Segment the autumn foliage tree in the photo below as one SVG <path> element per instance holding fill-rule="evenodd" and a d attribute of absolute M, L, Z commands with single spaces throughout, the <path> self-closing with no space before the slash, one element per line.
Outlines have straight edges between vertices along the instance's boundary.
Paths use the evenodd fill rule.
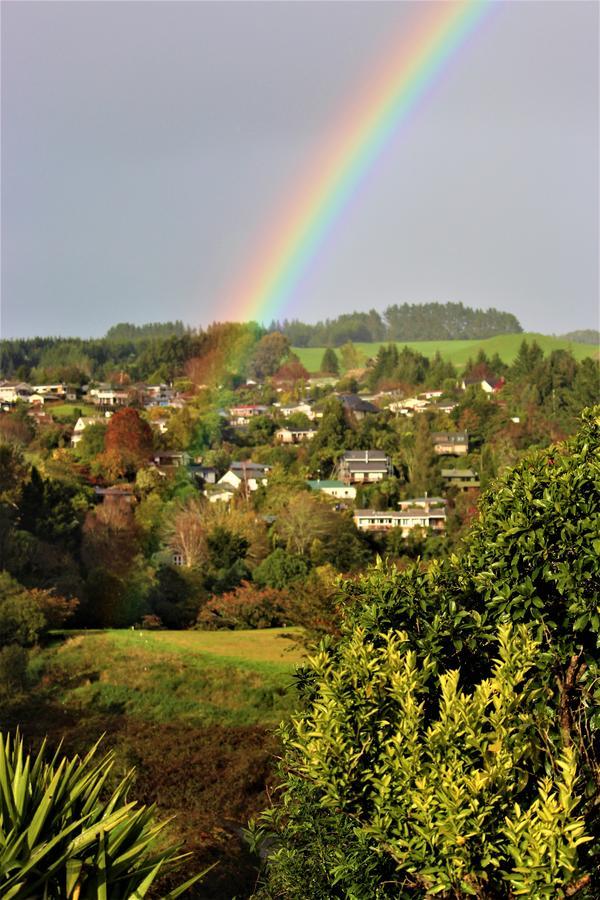
<path fill-rule="evenodd" d="M 122 474 L 131 474 L 147 462 L 153 447 L 153 434 L 150 425 L 140 417 L 138 411 L 131 408 L 126 408 L 116 413 L 109 421 L 105 437 L 105 456 L 108 463 L 115 465 L 122 470 Z"/>

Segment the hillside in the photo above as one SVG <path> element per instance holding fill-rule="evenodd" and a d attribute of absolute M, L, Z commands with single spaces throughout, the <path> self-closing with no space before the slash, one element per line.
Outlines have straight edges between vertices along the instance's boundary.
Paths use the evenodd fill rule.
<path fill-rule="evenodd" d="M 419 341 L 415 342 L 396 342 L 399 348 L 407 346 L 431 358 L 437 351 L 444 358 L 458 367 L 464 366 L 470 357 L 474 359 L 480 350 L 484 350 L 488 357 L 492 357 L 496 352 L 506 364 L 512 363 L 523 340 L 536 341 L 546 354 L 559 349 L 569 349 L 577 360 L 591 356 L 598 357 L 598 349 L 589 344 L 573 342 L 563 338 L 557 338 L 536 333 L 521 333 L 512 335 L 501 335 L 481 340 Z M 318 372 L 325 348 L 302 348 L 294 347 L 293 349 L 309 372 Z M 371 343 L 356 343 L 355 346 L 365 360 L 376 355 L 380 347 L 389 342 L 373 342 Z M 336 351 L 341 362 L 339 349 Z"/>
<path fill-rule="evenodd" d="M 304 656 L 292 639 L 293 629 L 272 629 L 260 631 L 188 632 L 128 630 L 68 633 L 34 655 L 31 665 L 31 693 L 3 703 L 0 725 L 4 729 L 19 726 L 28 742 L 38 744 L 46 735 L 53 748 L 63 739 L 66 752 L 83 752 L 104 733 L 103 748 L 116 750 L 119 773 L 135 765 L 136 777 L 131 799 L 158 804 L 160 818 L 176 817 L 169 827 L 170 836 L 185 842 L 185 850 L 190 851 L 189 874 L 213 862 L 220 861 L 197 892 L 202 898 L 247 897 L 256 879 L 255 867 L 240 838 L 240 830 L 266 802 L 265 789 L 277 743 L 270 732 L 293 709 L 292 671 Z"/>

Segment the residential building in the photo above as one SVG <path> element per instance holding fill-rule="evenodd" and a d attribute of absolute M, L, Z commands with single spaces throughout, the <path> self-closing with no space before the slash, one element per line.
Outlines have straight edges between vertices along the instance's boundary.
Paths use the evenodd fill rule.
<path fill-rule="evenodd" d="M 276 431 L 275 436 L 278 443 L 285 444 L 297 444 L 304 443 L 313 439 L 317 432 L 313 429 L 294 429 L 283 427 Z"/>
<path fill-rule="evenodd" d="M 398 511 L 392 510 L 383 510 L 363 509 L 355 510 L 353 517 L 356 527 L 363 531 L 386 531 L 396 528 L 401 529 L 402 537 L 408 537 L 414 528 L 428 529 L 436 533 L 444 533 L 446 521 L 446 511 L 444 506 L 427 508 L 420 506 L 411 507 L 407 506 Z"/>
<path fill-rule="evenodd" d="M 267 406 L 258 404 L 251 404 L 247 405 L 241 405 L 230 408 L 229 412 L 231 424 L 238 427 L 247 426 L 252 418 L 266 414 L 269 408 Z"/>
<path fill-rule="evenodd" d="M 95 404 L 101 407 L 107 408 L 116 407 L 122 407 L 127 405 L 129 401 L 129 391 L 113 389 L 114 388 L 95 388 L 90 390 L 89 394 Z"/>
<path fill-rule="evenodd" d="M 0 383 L 0 403 L 15 404 L 19 401 L 27 402 L 29 398 L 33 393 L 32 387 L 28 384 L 22 382 L 18 383 L 5 381 Z"/>
<path fill-rule="evenodd" d="M 364 451 L 346 451 L 340 461 L 338 467 L 339 479 L 346 484 L 353 483 L 371 483 L 379 481 L 392 474 L 393 470 L 390 458 L 380 450 L 366 450 Z"/>
<path fill-rule="evenodd" d="M 480 487 L 480 482 L 478 473 L 472 469 L 462 469 L 450 468 L 441 470 L 441 475 L 447 487 L 455 487 L 462 491 Z"/>
<path fill-rule="evenodd" d="M 265 485 L 268 480 L 269 467 L 249 461 L 245 462 L 232 462 L 229 469 L 217 483 L 219 486 L 227 484 L 236 490 L 243 486 L 248 490 L 252 492 L 256 491 L 260 485 Z"/>
<path fill-rule="evenodd" d="M 339 398 L 346 412 L 352 415 L 355 419 L 361 421 L 367 414 L 377 414 L 381 412 L 380 408 L 355 394 L 340 394 Z"/>
<path fill-rule="evenodd" d="M 461 456 L 466 455 L 469 451 L 469 439 L 468 432 L 433 432 L 432 437 L 435 453 L 439 455 L 450 455 Z"/>
<path fill-rule="evenodd" d="M 153 459 L 153 464 L 160 469 L 172 469 L 181 468 L 189 465 L 190 459 L 189 454 L 184 451 L 176 451 L 162 450 L 155 452 Z"/>
<path fill-rule="evenodd" d="M 357 491 L 355 487 L 338 480 L 309 480 L 307 483 L 311 490 L 321 492 L 336 499 L 351 500 L 355 500 Z"/>
<path fill-rule="evenodd" d="M 79 417 L 75 424 L 71 438 L 71 446 L 76 447 L 81 440 L 85 429 L 91 425 L 101 424 L 105 424 L 107 420 L 106 417 L 90 417 L 87 416 L 83 417 Z"/>

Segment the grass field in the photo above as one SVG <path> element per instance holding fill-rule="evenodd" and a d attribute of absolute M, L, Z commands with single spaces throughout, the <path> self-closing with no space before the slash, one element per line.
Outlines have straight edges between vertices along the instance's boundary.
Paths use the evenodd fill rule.
<path fill-rule="evenodd" d="M 47 411 L 58 420 L 65 421 L 72 418 L 77 409 L 82 416 L 96 416 L 101 414 L 96 406 L 79 402 L 72 403 L 48 404 Z"/>
<path fill-rule="evenodd" d="M 135 766 L 136 773 L 130 799 L 145 803 L 157 803 L 160 818 L 174 817 L 167 834 L 192 854 L 177 879 L 165 878 L 160 889 L 164 893 L 197 871 L 216 861 L 216 866 L 198 888 L 185 896 L 207 900 L 250 897 L 257 879 L 257 864 L 241 838 L 241 829 L 267 802 L 266 790 L 280 746 L 273 732 L 275 726 L 290 714 L 296 703 L 292 672 L 305 655 L 294 641 L 294 628 L 231 632 L 116 630 L 60 633 L 51 645 L 34 652 L 31 663 L 31 688 L 26 695 L 9 698 L 0 705 L 1 730 L 20 728 L 28 744 L 38 745 L 46 735 L 51 749 L 62 741 L 66 753 L 84 752 L 103 734 L 102 748 L 115 750 L 117 774 Z"/>
<path fill-rule="evenodd" d="M 556 349 L 569 349 L 578 360 L 591 356 L 598 357 L 598 349 L 592 345 L 577 343 L 535 333 L 524 333 L 515 335 L 502 335 L 482 340 L 421 341 L 417 342 L 397 342 L 398 349 L 407 346 L 431 358 L 438 350 L 442 357 L 458 367 L 463 367 L 469 358 L 475 358 L 481 348 L 490 357 L 497 353 L 505 363 L 510 364 L 516 356 L 523 338 L 529 341 L 536 340 L 546 354 Z M 303 364 L 311 372 L 318 372 L 325 348 L 292 348 Z M 389 342 L 355 343 L 363 361 L 376 355 L 380 346 Z"/>

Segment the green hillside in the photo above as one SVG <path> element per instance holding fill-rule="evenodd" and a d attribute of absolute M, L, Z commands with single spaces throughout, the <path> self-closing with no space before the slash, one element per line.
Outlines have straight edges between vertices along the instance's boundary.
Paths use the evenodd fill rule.
<path fill-rule="evenodd" d="M 568 340 L 534 333 L 522 333 L 511 335 L 501 335 L 481 340 L 454 340 L 442 341 L 396 342 L 399 348 L 407 346 L 431 358 L 438 350 L 443 358 L 448 360 L 458 367 L 464 366 L 469 358 L 475 358 L 481 348 L 491 358 L 496 352 L 508 365 L 514 360 L 522 340 L 537 341 L 546 354 L 558 349 L 569 349 L 577 360 L 598 355 L 598 349 L 589 344 L 572 342 Z M 292 348 L 303 364 L 310 372 L 318 372 L 325 348 Z M 369 358 L 375 356 L 383 342 L 356 343 L 355 346 L 365 361 Z M 337 351 L 339 358 L 339 347 Z"/>

